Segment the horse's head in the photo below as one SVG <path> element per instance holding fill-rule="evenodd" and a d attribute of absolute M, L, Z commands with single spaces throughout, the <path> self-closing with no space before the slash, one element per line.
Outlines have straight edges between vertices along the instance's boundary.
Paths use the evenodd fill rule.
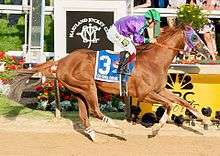
<path fill-rule="evenodd" d="M 185 39 L 186 47 L 188 47 L 189 50 L 190 48 L 190 52 L 195 52 L 197 57 L 198 55 L 200 58 L 201 59 L 206 61 L 210 61 L 212 56 L 211 55 L 211 54 L 208 48 L 205 44 L 192 27 L 186 26 L 184 28 L 184 35 Z"/>
<path fill-rule="evenodd" d="M 162 32 L 160 37 L 157 38 L 157 42 L 153 44 L 152 44 L 137 46 L 137 51 L 142 52 L 146 51 L 147 53 L 144 54 L 151 55 L 152 55 L 152 58 L 156 58 L 153 56 L 157 55 L 162 58 L 168 60 L 173 60 L 173 56 L 174 58 L 179 52 L 183 52 L 189 49 L 188 53 L 193 53 L 196 57 L 197 60 L 198 58 L 197 56 L 201 57 L 198 59 L 205 61 L 210 61 L 211 56 L 207 47 L 204 43 L 192 28 L 187 26 L 179 25 L 180 26 L 172 27 L 165 27 Z M 152 51 L 152 54 L 150 54 L 150 51 Z"/>
<path fill-rule="evenodd" d="M 192 27 L 180 25 L 179 26 L 170 28 L 168 27 L 165 28 L 158 39 L 158 43 L 155 43 L 155 45 L 160 46 L 166 49 L 170 49 L 179 52 L 188 50 L 188 53 L 194 53 L 195 56 L 200 57 L 199 59 L 205 61 L 210 61 L 211 57 L 210 51 L 209 50 L 205 44 Z"/>

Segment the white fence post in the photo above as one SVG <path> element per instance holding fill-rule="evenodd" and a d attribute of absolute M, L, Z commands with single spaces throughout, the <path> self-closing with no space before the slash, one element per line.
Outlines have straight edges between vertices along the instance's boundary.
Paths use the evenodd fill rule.
<path fill-rule="evenodd" d="M 41 63 L 46 62 L 46 57 L 43 53 L 44 43 L 44 14 L 45 0 L 30 0 L 30 4 L 31 8 L 29 16 L 29 35 L 28 40 L 29 38 L 28 47 L 28 51 L 26 55 L 25 62 L 28 63 Z"/>

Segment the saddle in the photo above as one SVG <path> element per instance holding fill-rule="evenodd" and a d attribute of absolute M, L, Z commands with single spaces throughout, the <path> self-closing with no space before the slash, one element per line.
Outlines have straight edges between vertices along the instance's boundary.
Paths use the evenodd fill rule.
<path fill-rule="evenodd" d="M 134 60 L 125 66 L 124 65 L 122 70 L 130 71 L 128 72 L 118 72 L 118 65 L 120 61 L 120 56 L 117 52 L 117 55 L 116 53 L 109 50 L 100 50 L 102 51 L 98 51 L 96 57 L 96 64 L 94 78 L 96 80 L 107 82 L 115 82 L 119 83 L 120 87 L 120 95 L 123 96 L 128 96 L 127 88 L 128 90 L 127 82 L 134 69 L 135 63 L 135 61 Z"/>

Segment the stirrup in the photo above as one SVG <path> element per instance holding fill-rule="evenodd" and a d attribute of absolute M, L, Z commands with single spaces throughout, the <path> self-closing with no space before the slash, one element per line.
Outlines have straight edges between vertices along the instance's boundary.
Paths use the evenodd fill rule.
<path fill-rule="evenodd" d="M 126 73 L 130 72 L 126 70 L 128 70 L 127 66 L 128 68 L 128 61 L 129 61 L 130 53 L 126 51 L 122 51 L 121 53 L 120 51 L 120 59 L 117 71 L 117 73 L 121 74 Z M 129 55 L 129 56 L 126 57 L 126 55 Z"/>
<path fill-rule="evenodd" d="M 117 69 L 117 73 L 119 74 L 126 75 L 130 76 L 131 75 L 129 70 L 128 65 L 124 65 L 126 66 L 123 66 Z"/>
<path fill-rule="evenodd" d="M 119 85 L 120 91 L 120 96 L 128 96 L 128 88 L 127 83 L 125 79 L 125 75 L 124 74 L 120 74 L 119 77 L 119 83 L 120 87 Z"/>

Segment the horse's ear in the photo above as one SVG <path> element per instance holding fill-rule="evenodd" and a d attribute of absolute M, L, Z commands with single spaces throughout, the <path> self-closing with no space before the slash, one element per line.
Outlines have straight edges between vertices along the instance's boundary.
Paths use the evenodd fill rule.
<path fill-rule="evenodd" d="M 192 27 L 193 21 L 189 23 L 188 26 Z"/>
<path fill-rule="evenodd" d="M 188 23 L 190 24 L 185 24 L 184 28 L 185 26 L 185 29 L 193 28 L 192 27 L 193 22 Z"/>
<path fill-rule="evenodd" d="M 175 27 L 183 30 L 184 30 L 186 26 L 186 24 L 185 26 L 182 22 L 181 24 L 179 24 Z"/>

